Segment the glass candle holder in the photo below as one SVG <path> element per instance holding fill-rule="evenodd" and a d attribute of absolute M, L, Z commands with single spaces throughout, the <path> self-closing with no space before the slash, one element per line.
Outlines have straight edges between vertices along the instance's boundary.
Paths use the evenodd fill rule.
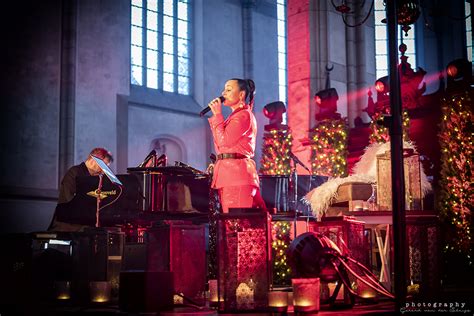
<path fill-rule="evenodd" d="M 55 284 L 55 298 L 58 300 L 68 300 L 71 298 L 71 294 L 70 283 L 69 281 L 56 281 Z"/>
<path fill-rule="evenodd" d="M 218 302 L 218 286 L 217 281 L 216 279 L 212 279 L 208 281 L 209 287 L 209 297 L 210 305 L 213 306 L 217 306 Z"/>
<path fill-rule="evenodd" d="M 329 296 L 332 297 L 333 293 L 334 293 L 335 289 L 337 286 L 337 282 L 335 283 L 328 283 L 329 292 Z M 337 294 L 336 300 L 344 300 L 344 286 L 341 286 Z"/>
<path fill-rule="evenodd" d="M 357 280 L 357 291 L 359 296 L 367 300 L 372 301 L 376 300 L 377 298 L 377 292 L 371 287 L 359 280 Z"/>
<path fill-rule="evenodd" d="M 292 279 L 293 294 L 294 312 L 314 312 L 319 311 L 320 307 L 320 278 L 308 278 L 306 279 Z"/>
<path fill-rule="evenodd" d="M 111 286 L 109 282 L 105 281 L 92 281 L 89 283 L 90 297 L 91 302 L 96 303 L 105 303 L 110 301 L 111 297 Z"/>
<path fill-rule="evenodd" d="M 292 292 L 287 292 L 287 298 L 288 306 L 293 306 L 293 292 L 291 291 Z"/>
<path fill-rule="evenodd" d="M 286 312 L 288 307 L 288 294 L 287 292 L 279 291 L 272 291 L 268 292 L 268 306 L 271 311 L 278 312 Z"/>

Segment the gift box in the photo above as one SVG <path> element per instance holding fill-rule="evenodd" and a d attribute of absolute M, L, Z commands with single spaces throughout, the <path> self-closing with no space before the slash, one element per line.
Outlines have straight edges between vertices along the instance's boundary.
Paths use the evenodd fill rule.
<path fill-rule="evenodd" d="M 406 223 L 407 230 L 408 258 L 408 269 L 411 288 L 416 288 L 415 294 L 426 297 L 435 297 L 439 294 L 441 274 L 440 263 L 441 256 L 440 253 L 440 233 L 437 215 L 431 213 L 424 215 L 408 215 Z"/>
<path fill-rule="evenodd" d="M 356 220 L 356 219 L 350 216 L 340 216 L 338 217 L 323 217 L 320 222 L 314 222 L 310 223 L 309 230 L 311 232 L 321 233 L 330 239 L 337 245 L 344 255 L 349 255 L 359 262 L 367 266 L 369 261 L 368 250 L 368 239 L 365 233 L 364 226 L 364 222 Z"/>
<path fill-rule="evenodd" d="M 218 283 L 219 311 L 231 312 L 242 311 L 265 310 L 267 306 L 267 295 L 269 290 L 271 270 L 270 231 L 270 218 L 268 214 L 260 211 L 255 213 L 236 213 L 220 214 L 218 220 Z"/>

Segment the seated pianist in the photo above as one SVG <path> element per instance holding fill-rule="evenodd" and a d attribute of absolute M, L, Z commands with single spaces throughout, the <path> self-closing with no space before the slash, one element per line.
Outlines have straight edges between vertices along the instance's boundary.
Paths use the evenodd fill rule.
<path fill-rule="evenodd" d="M 113 157 L 111 153 L 104 148 L 94 148 L 90 153 L 85 161 L 78 165 L 72 166 L 66 173 L 61 182 L 60 187 L 58 201 L 58 206 L 62 204 L 70 202 L 74 197 L 76 193 L 76 178 L 82 176 L 98 176 L 101 172 L 100 167 L 92 157 L 93 156 L 100 158 L 108 165 L 113 161 Z M 89 227 L 89 225 L 78 224 L 74 223 L 69 223 L 63 220 L 59 221 L 56 214 L 58 207 L 57 207 L 51 223 L 48 229 L 50 231 L 59 231 L 72 232 L 83 231 L 85 227 Z"/>

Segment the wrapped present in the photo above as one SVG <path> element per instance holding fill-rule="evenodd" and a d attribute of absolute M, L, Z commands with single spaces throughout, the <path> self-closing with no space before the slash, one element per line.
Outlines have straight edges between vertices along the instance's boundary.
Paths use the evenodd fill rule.
<path fill-rule="evenodd" d="M 244 311 L 265 310 L 267 306 L 267 295 L 270 284 L 271 267 L 270 262 L 270 219 L 267 213 L 260 211 L 255 213 L 239 213 L 219 214 L 218 225 L 218 283 L 219 311 L 231 312 Z"/>

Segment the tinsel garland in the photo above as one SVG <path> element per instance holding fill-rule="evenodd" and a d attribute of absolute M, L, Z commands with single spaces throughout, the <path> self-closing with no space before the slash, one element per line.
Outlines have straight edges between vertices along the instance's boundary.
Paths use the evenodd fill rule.
<path fill-rule="evenodd" d="M 378 123 L 382 122 L 384 113 L 380 112 L 373 115 L 372 120 L 370 124 L 371 133 L 369 137 L 369 144 L 378 143 L 385 143 L 390 141 L 390 137 L 388 128 Z M 402 121 L 403 141 L 409 141 L 409 135 L 410 121 L 407 109 L 402 111 Z"/>
<path fill-rule="evenodd" d="M 291 271 L 287 261 L 286 253 L 291 242 L 291 222 L 285 221 L 277 221 L 272 223 L 272 247 L 273 269 L 273 285 L 280 286 L 291 286 L 291 280 L 290 275 Z"/>
<path fill-rule="evenodd" d="M 291 131 L 287 128 L 283 129 L 273 129 L 264 133 L 263 140 L 260 173 L 266 175 L 289 175 L 291 171 L 291 160 L 289 154 L 292 144 L 292 138 Z"/>
<path fill-rule="evenodd" d="M 442 119 L 439 137 L 441 148 L 441 160 L 440 189 L 438 203 L 442 218 L 447 227 L 447 236 L 444 247 L 445 252 L 456 252 L 466 254 L 469 266 L 473 266 L 472 211 L 474 207 L 474 194 L 473 185 L 474 181 L 472 163 L 474 148 L 473 144 L 474 122 L 471 96 L 467 93 L 446 97 L 442 101 Z"/>
<path fill-rule="evenodd" d="M 318 175 L 334 177 L 342 177 L 347 176 L 347 157 L 348 153 L 347 148 L 347 144 L 348 128 L 346 120 L 342 119 L 327 119 L 320 122 L 308 132 L 311 140 L 311 160 L 312 172 L 314 175 Z"/>

